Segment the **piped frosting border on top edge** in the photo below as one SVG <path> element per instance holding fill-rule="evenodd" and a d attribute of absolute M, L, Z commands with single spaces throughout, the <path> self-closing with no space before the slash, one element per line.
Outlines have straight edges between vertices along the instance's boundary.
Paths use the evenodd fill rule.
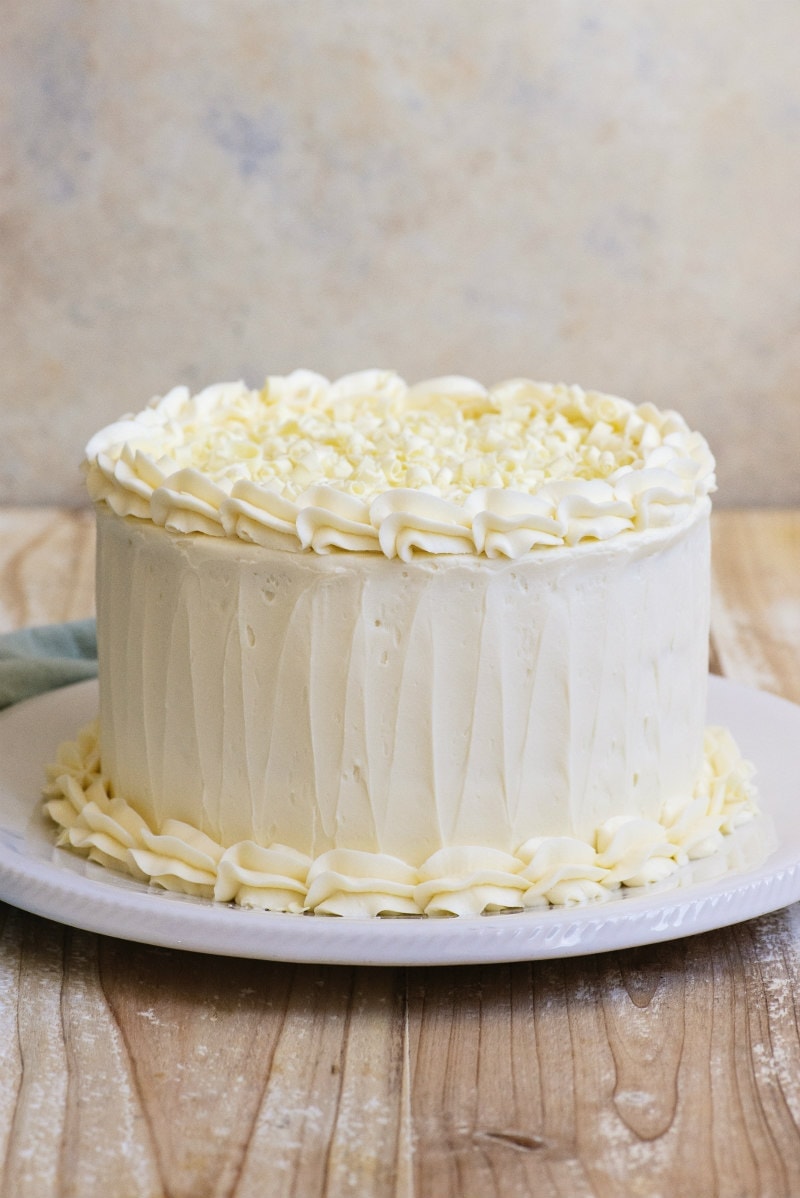
<path fill-rule="evenodd" d="M 201 533 L 294 552 L 372 552 L 409 561 L 416 554 L 474 554 L 515 559 L 536 549 L 607 540 L 624 533 L 681 525 L 715 488 L 714 460 L 706 443 L 677 413 L 574 387 L 514 379 L 487 390 L 473 380 L 451 377 L 409 386 L 386 370 L 361 372 L 333 382 L 307 371 L 297 371 L 254 392 L 241 383 L 217 384 L 194 396 L 182 387 L 95 434 L 87 446 L 85 468 L 90 496 L 120 516 L 146 520 L 177 534 Z"/>

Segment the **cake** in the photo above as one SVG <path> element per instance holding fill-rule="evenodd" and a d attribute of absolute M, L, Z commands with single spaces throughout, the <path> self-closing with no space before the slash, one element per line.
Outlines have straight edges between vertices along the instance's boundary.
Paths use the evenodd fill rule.
<path fill-rule="evenodd" d="M 87 484 L 97 512 L 98 722 L 59 750 L 44 796 L 62 845 L 157 886 L 267 910 L 355 916 L 472 914 L 583 902 L 669 879 L 688 861 L 718 853 L 727 835 L 757 811 L 747 766 L 726 729 L 705 727 L 710 575 L 709 516 L 715 464 L 705 440 L 676 413 L 575 387 L 514 380 L 489 388 L 455 376 L 410 386 L 390 371 L 364 371 L 332 382 L 305 370 L 250 388 L 241 383 L 215 385 L 194 396 L 183 386 L 97 433 L 86 449 Z"/>

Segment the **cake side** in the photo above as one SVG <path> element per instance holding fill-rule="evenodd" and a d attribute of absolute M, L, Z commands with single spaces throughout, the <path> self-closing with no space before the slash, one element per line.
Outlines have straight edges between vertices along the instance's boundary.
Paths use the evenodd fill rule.
<path fill-rule="evenodd" d="M 154 826 L 171 817 L 191 823 L 225 846 L 250 837 L 265 845 L 278 841 L 313 857 L 341 846 L 396 856 L 416 867 L 443 846 L 483 845 L 510 853 L 533 834 L 590 837 L 612 815 L 656 817 L 664 800 L 690 793 L 701 762 L 708 624 L 708 514 L 700 510 L 691 525 L 554 553 L 541 550 L 515 562 L 464 556 L 422 558 L 406 566 L 377 555 L 296 555 L 199 536 L 179 536 L 99 510 L 98 515 L 98 638 L 103 759 L 118 790 Z"/>

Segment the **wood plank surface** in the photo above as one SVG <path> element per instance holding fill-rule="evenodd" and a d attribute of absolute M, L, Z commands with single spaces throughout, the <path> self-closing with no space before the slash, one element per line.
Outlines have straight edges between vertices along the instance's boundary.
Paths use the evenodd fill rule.
<path fill-rule="evenodd" d="M 797 906 L 729 929 L 646 948 L 559 961 L 433 969 L 353 969 L 225 959 L 121 942 L 70 929 L 0 904 L 0 1198 L 383 1198 L 584 1198 L 779 1198 L 800 1195 L 800 920 Z M 800 512 L 722 512 L 715 517 L 713 648 L 719 670 L 729 676 L 800 701 Z M 0 628 L 84 616 L 92 611 L 92 532 L 86 512 L 0 510 Z"/>
<path fill-rule="evenodd" d="M 800 702 L 800 517 L 796 511 L 722 511 L 714 515 L 714 586 L 712 594 L 712 641 L 723 675 Z"/>

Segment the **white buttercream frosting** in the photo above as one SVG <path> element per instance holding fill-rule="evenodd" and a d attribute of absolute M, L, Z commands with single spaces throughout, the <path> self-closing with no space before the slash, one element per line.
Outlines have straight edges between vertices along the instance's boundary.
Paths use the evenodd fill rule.
<path fill-rule="evenodd" d="M 513 380 L 491 388 L 455 375 L 411 386 L 389 371 L 366 371 L 332 382 L 304 370 L 256 389 L 221 383 L 193 396 L 182 387 L 96 434 L 86 449 L 86 472 L 98 519 L 97 590 L 101 745 L 91 729 L 60 751 L 45 800 L 65 846 L 162 888 L 267 910 L 349 917 L 477 914 L 601 900 L 622 889 L 664 884 L 692 860 L 714 861 L 755 809 L 748 769 L 724 730 L 704 731 L 709 605 L 709 513 L 715 466 L 705 441 L 675 413 L 574 387 Z"/>
<path fill-rule="evenodd" d="M 193 396 L 182 386 L 95 434 L 85 450 L 89 493 L 121 515 L 149 520 L 174 532 L 236 538 L 268 547 L 325 554 L 333 550 L 376 552 L 410 561 L 415 552 L 518 558 L 536 548 L 608 539 L 627 531 L 671 526 L 687 519 L 695 502 L 714 489 L 714 462 L 706 443 L 677 413 L 572 386 L 512 380 L 488 389 L 473 380 L 450 376 L 410 386 L 390 371 L 369 370 L 332 381 L 303 370 L 269 379 L 262 390 L 251 390 L 242 383 L 218 384 Z"/>
<path fill-rule="evenodd" d="M 157 832 L 115 791 L 99 759 L 96 723 L 83 731 L 77 741 L 60 746 L 55 764 L 48 767 L 45 808 L 61 829 L 58 842 L 93 860 L 168 889 L 266 910 L 346 916 L 409 915 L 448 916 L 605 900 L 624 887 L 632 888 L 666 880 L 690 861 L 720 851 L 726 834 L 756 815 L 751 766 L 743 761 L 729 733 L 723 727 L 706 729 L 702 765 L 691 794 L 670 800 L 655 820 L 615 816 L 597 827 L 587 840 L 571 837 L 537 837 L 510 853 L 484 846 L 454 846 L 438 850 L 417 867 L 387 854 L 340 848 L 312 857 L 277 843 L 265 848 L 248 840 L 225 847 L 186 823 L 168 819 Z"/>
<path fill-rule="evenodd" d="M 197 827 L 217 843 L 284 844 L 313 858 L 340 848 L 382 853 L 418 867 L 438 850 L 469 843 L 509 853 L 534 835 L 588 837 L 616 814 L 655 820 L 666 797 L 690 794 L 702 759 L 708 619 L 708 500 L 688 524 L 530 553 L 514 561 L 466 555 L 423 555 L 408 565 L 376 554 L 301 555 L 203 535 L 168 534 L 148 521 L 124 520 L 98 506 L 98 634 L 103 761 L 109 777 L 153 829 L 172 818 Z"/>

